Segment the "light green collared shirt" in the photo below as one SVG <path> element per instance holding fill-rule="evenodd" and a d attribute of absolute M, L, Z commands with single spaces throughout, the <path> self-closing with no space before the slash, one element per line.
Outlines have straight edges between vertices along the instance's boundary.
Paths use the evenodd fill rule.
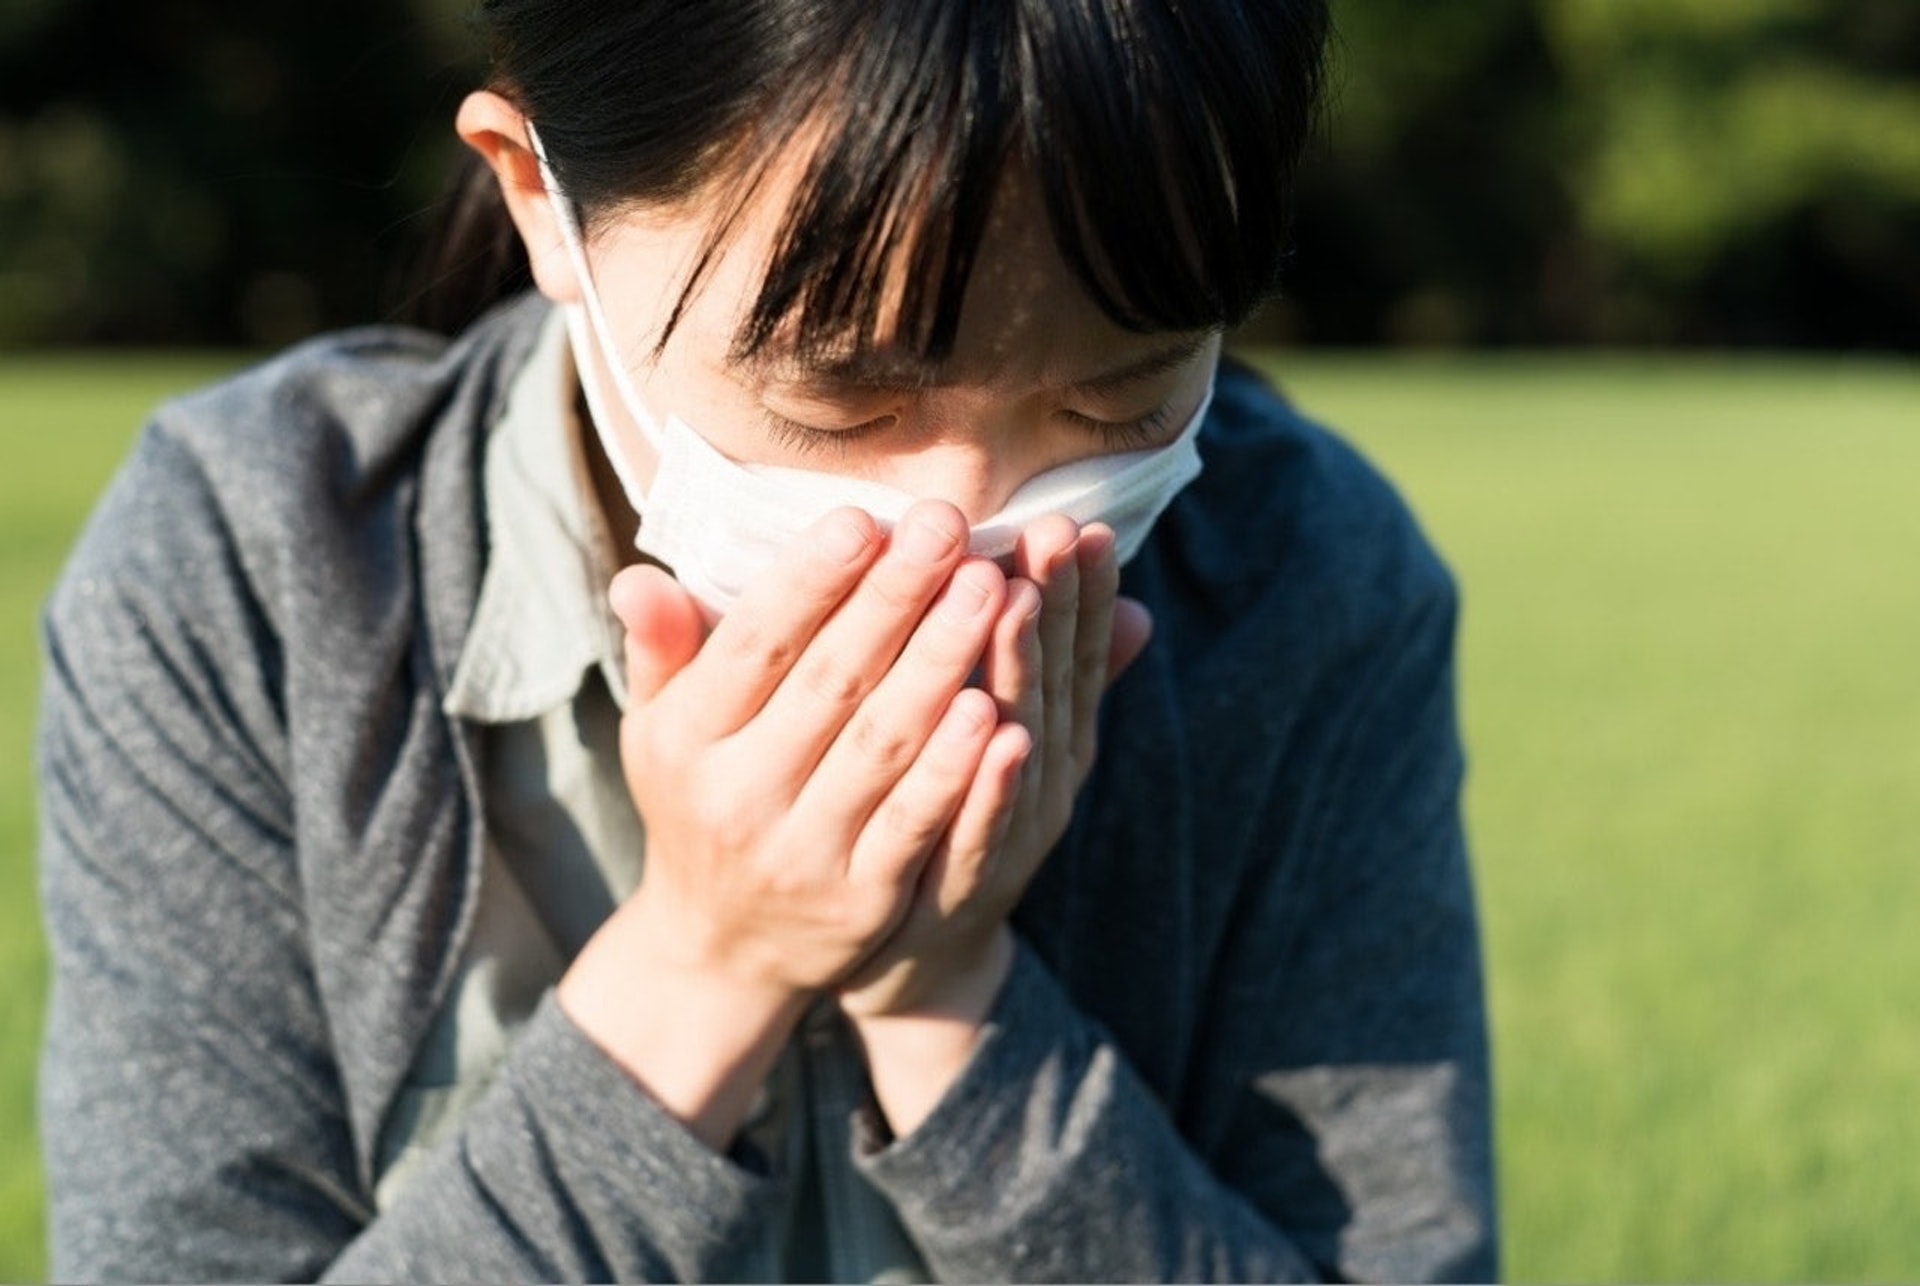
<path fill-rule="evenodd" d="M 431 1148 L 452 1135 L 465 1108 L 485 1090 L 516 1032 L 594 930 L 639 883 L 645 838 L 618 764 L 618 725 L 625 694 L 621 629 L 604 596 L 619 563 L 612 537 L 595 503 L 575 406 L 578 386 L 561 314 L 552 313 L 487 442 L 484 467 L 489 555 L 472 626 L 443 705 L 447 714 L 478 726 L 486 828 L 478 910 L 459 971 L 382 1133 L 377 1198 L 386 1206 Z M 852 1160 L 854 1114 L 870 1102 L 864 1068 L 832 1006 L 818 1005 L 786 1049 L 743 1130 L 743 1142 L 788 1182 L 750 1275 L 760 1279 L 918 1281 L 926 1271 L 891 1208 L 857 1171 Z"/>

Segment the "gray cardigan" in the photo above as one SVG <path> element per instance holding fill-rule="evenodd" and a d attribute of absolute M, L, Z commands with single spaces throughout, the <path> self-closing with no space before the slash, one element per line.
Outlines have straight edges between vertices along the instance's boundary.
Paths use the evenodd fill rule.
<path fill-rule="evenodd" d="M 460 956 L 479 868 L 474 746 L 440 707 L 484 567 L 481 448 L 544 310 L 532 299 L 503 307 L 455 342 L 390 328 L 328 337 L 159 411 L 95 513 L 47 609 L 41 730 L 42 888 L 54 976 L 40 1087 L 55 1277 L 178 1279 L 722 1278 L 737 1272 L 780 1174 L 708 1151 L 636 1088 L 547 1000 L 518 1039 L 501 1074 L 394 1207 L 376 1214 L 371 1192 L 379 1128 Z M 1151 649 L 1108 697 L 1101 755 L 1071 827 L 1017 911 L 1021 955 L 972 1062 L 926 1123 L 903 1140 L 869 1137 L 856 1158 L 941 1277 L 975 1279 L 1489 1278 L 1496 1272 L 1486 1047 L 1476 922 L 1457 809 L 1462 771 L 1452 697 L 1453 586 L 1393 493 L 1347 447 L 1295 415 L 1251 373 L 1228 366 L 1201 439 L 1207 472 L 1175 502 L 1126 578 L 1158 623 Z"/>

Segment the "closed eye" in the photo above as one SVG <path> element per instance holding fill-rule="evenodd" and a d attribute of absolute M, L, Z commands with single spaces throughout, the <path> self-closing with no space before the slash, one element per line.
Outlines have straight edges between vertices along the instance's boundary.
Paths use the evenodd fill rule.
<path fill-rule="evenodd" d="M 1138 449 L 1165 444 L 1173 428 L 1173 411 L 1171 405 L 1164 405 L 1146 416 L 1122 421 L 1110 421 L 1069 410 L 1061 412 L 1068 420 L 1099 435 L 1115 450 Z"/>
<path fill-rule="evenodd" d="M 898 417 L 891 414 L 880 416 L 846 427 L 826 428 L 805 424 L 768 410 L 763 411 L 764 428 L 770 440 L 779 446 L 801 454 L 843 453 L 853 444 L 891 427 Z"/>

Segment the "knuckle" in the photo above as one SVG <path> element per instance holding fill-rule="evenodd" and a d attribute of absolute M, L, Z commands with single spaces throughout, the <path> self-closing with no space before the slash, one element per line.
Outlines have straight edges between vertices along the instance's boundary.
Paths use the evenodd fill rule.
<path fill-rule="evenodd" d="M 1076 671 L 1069 654 L 1051 662 L 1046 666 L 1043 676 L 1043 693 L 1050 720 L 1071 714 L 1070 701 Z"/>
<path fill-rule="evenodd" d="M 1042 611 L 1042 630 L 1058 630 L 1066 626 L 1078 616 L 1079 609 L 1077 587 L 1063 577 L 1057 576 L 1047 587 L 1043 596 Z"/>
<path fill-rule="evenodd" d="M 817 893 L 817 882 L 814 869 L 808 863 L 796 862 L 770 863 L 756 873 L 762 892 L 773 901 L 791 904 L 813 900 Z"/>
<path fill-rule="evenodd" d="M 827 706 L 840 708 L 857 704 L 867 693 L 875 681 L 866 671 L 848 665 L 829 653 L 801 662 L 797 669 L 797 674 L 806 692 Z"/>
<path fill-rule="evenodd" d="M 1102 559 L 1092 567 L 1082 571 L 1082 598 L 1094 600 L 1110 600 L 1117 595 L 1120 581 L 1120 570 L 1117 560 L 1110 557 Z"/>
<path fill-rule="evenodd" d="M 920 629 L 908 643 L 895 668 L 919 682 L 957 688 L 974 667 L 983 662 L 983 639 L 977 634 L 930 625 Z"/>
<path fill-rule="evenodd" d="M 1072 753 L 1074 730 L 1071 719 L 1056 711 L 1049 711 L 1047 719 L 1046 740 L 1050 768 L 1057 769 L 1065 758 Z"/>
<path fill-rule="evenodd" d="M 1017 642 L 1017 654 L 1020 665 L 1025 674 L 1030 676 L 1038 670 L 1044 659 L 1040 631 L 1036 629 L 1024 632 Z"/>
<path fill-rule="evenodd" d="M 897 872 L 889 872 L 886 877 L 869 883 L 850 887 L 842 911 L 845 936 L 864 945 L 892 929 L 902 918 L 906 893 L 903 877 Z"/>
<path fill-rule="evenodd" d="M 1049 570 L 1047 592 L 1061 607 L 1072 608 L 1079 598 L 1082 579 L 1077 556 L 1070 545 L 1065 551 L 1055 557 L 1053 565 Z"/>
<path fill-rule="evenodd" d="M 1037 735 L 1042 729 L 1046 700 L 1042 684 L 1038 682 L 1028 682 L 1019 692 L 1017 702 L 1017 721 L 1026 726 L 1030 733 Z"/>
<path fill-rule="evenodd" d="M 938 836 L 943 820 L 926 807 L 919 799 L 895 793 L 883 800 L 874 812 L 874 822 L 882 834 L 892 841 L 895 848 L 904 854 L 916 856 L 929 848 Z"/>
<path fill-rule="evenodd" d="M 693 790 L 686 801 L 690 818 L 699 833 L 721 849 L 732 851 L 744 847 L 749 839 L 751 828 L 739 800 L 731 791 Z"/>
<path fill-rule="evenodd" d="M 728 651 L 735 663 L 762 672 L 777 673 L 789 670 L 796 658 L 799 644 L 790 636 L 770 627 L 764 622 L 742 617 L 730 635 Z"/>
<path fill-rule="evenodd" d="M 624 755 L 629 765 L 651 776 L 662 775 L 677 765 L 683 746 L 663 725 L 664 721 L 630 715 L 623 720 L 620 734 Z"/>
<path fill-rule="evenodd" d="M 932 588 L 926 577 L 894 564 L 885 564 L 863 584 L 863 592 L 886 615 L 893 618 L 917 616 L 924 608 Z"/>
<path fill-rule="evenodd" d="M 847 734 L 857 755 L 881 775 L 896 775 L 911 762 L 918 748 L 918 741 L 894 721 L 866 709 L 848 724 Z"/>
<path fill-rule="evenodd" d="M 1073 669 L 1081 673 L 1104 669 L 1110 649 L 1110 640 L 1107 631 L 1083 630 L 1077 634 L 1073 651 Z"/>

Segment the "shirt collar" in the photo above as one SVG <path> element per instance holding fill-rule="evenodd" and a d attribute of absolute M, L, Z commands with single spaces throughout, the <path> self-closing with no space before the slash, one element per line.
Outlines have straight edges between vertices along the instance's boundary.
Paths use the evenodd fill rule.
<path fill-rule="evenodd" d="M 578 383 L 562 314 L 556 308 L 546 319 L 530 357 L 513 382 L 502 417 L 489 435 L 484 460 L 485 518 L 490 548 L 474 618 L 443 702 L 445 713 L 479 723 L 508 723 L 534 718 L 574 700 L 588 671 L 597 666 L 618 703 L 625 704 L 621 627 L 606 602 L 606 590 L 618 565 L 611 536 L 597 505 L 588 501 L 592 491 L 576 407 Z"/>

